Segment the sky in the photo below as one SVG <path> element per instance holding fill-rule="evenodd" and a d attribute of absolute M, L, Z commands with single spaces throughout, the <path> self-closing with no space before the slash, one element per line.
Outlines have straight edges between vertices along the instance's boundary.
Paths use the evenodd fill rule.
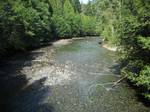
<path fill-rule="evenodd" d="M 89 0 L 80 0 L 81 3 L 87 4 Z"/>

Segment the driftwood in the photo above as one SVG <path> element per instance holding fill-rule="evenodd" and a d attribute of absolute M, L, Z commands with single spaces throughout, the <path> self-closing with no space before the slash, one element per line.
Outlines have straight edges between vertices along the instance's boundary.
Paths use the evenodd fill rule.
<path fill-rule="evenodd" d="M 112 88 L 116 86 L 116 85 L 128 77 L 127 76 L 126 74 L 125 76 L 118 80 L 119 81 L 114 82 L 114 83 L 112 87 Z"/>
<path fill-rule="evenodd" d="M 112 90 L 114 87 L 118 85 L 118 83 L 122 82 L 123 80 L 127 78 L 127 73 L 125 76 L 115 82 L 112 82 L 100 84 L 93 85 L 89 87 L 88 91 L 91 91 L 92 88 L 98 86 L 100 86 L 104 88 L 108 91 Z M 108 84 L 112 84 L 113 85 L 109 88 L 106 88 L 105 85 L 110 85 Z"/>

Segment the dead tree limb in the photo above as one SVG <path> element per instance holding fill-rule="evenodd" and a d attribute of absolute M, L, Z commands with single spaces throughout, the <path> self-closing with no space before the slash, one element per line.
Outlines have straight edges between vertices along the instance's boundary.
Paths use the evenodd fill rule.
<path fill-rule="evenodd" d="M 125 76 L 115 82 L 114 83 L 112 87 L 112 88 L 116 86 L 117 84 L 121 82 L 125 79 L 127 78 L 127 73 Z"/>

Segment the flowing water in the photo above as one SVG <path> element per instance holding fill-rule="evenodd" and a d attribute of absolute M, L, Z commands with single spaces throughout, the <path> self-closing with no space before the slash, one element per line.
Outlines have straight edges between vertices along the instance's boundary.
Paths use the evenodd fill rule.
<path fill-rule="evenodd" d="M 150 108 L 146 106 L 141 102 L 139 101 L 135 91 L 130 87 L 128 86 L 126 82 L 122 82 L 116 86 L 112 88 L 113 82 L 117 81 L 121 77 L 118 73 L 117 55 L 113 52 L 101 47 L 98 43 L 100 37 L 91 37 L 80 40 L 76 40 L 71 43 L 67 45 L 59 46 L 51 46 L 32 51 L 30 54 L 20 55 L 11 60 L 7 66 L 11 65 L 10 69 L 18 68 L 21 75 L 26 77 L 27 82 L 23 85 L 21 90 L 14 94 L 9 100 L 10 112 L 150 112 Z M 18 75 L 18 72 L 13 73 Z"/>

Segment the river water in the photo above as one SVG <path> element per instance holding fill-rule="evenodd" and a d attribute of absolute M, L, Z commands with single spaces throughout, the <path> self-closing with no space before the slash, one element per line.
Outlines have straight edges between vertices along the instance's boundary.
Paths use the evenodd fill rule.
<path fill-rule="evenodd" d="M 121 77 L 118 73 L 117 55 L 113 52 L 101 47 L 98 43 L 100 37 L 91 37 L 80 40 L 75 40 L 71 43 L 67 45 L 59 46 L 50 46 L 35 50 L 26 55 L 22 54 L 16 56 L 10 60 L 6 66 L 11 65 L 10 69 L 17 69 L 14 73 L 20 75 L 25 77 L 26 81 L 22 81 L 23 83 L 22 88 L 9 99 L 9 104 L 10 112 L 150 112 L 150 108 L 146 106 L 141 102 L 139 101 L 135 91 L 125 82 L 123 82 L 112 88 L 113 82 L 117 81 Z M 16 84 L 20 84 L 19 80 Z"/>

